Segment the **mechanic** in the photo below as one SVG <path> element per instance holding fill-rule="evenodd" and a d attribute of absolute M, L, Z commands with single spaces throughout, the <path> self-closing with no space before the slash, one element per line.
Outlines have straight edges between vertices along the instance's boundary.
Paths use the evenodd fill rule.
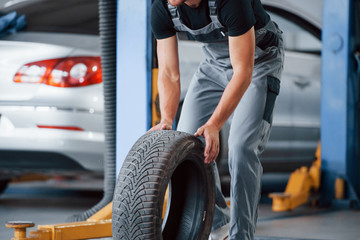
<path fill-rule="evenodd" d="M 283 67 L 283 49 L 282 32 L 265 11 L 259 0 L 156 0 L 152 4 L 151 17 L 152 32 L 157 40 L 157 51 L 159 70 L 158 84 L 160 100 L 161 122 L 150 130 L 171 129 L 178 107 L 180 95 L 180 79 L 178 53 L 176 32 L 185 32 L 189 39 L 204 42 L 203 49 L 205 56 L 191 82 L 185 98 L 177 130 L 192 133 L 205 139 L 205 163 L 213 163 L 217 187 L 215 212 L 210 239 L 226 239 L 235 240 L 254 239 L 258 205 L 260 199 L 262 168 L 259 158 L 269 137 L 271 127 L 274 104 L 280 88 L 280 77 Z M 231 212 L 227 207 L 220 189 L 220 182 L 215 160 L 219 152 L 219 133 L 223 125 L 230 117 L 231 121 L 228 144 L 229 148 L 228 160 L 231 179 L 230 194 Z"/>

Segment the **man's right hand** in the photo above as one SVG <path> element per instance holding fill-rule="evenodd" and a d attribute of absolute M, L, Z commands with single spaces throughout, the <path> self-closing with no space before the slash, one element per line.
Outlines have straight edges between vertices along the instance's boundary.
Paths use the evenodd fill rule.
<path fill-rule="evenodd" d="M 172 130 L 172 124 L 168 122 L 160 122 L 160 123 L 156 125 L 149 130 L 150 133 L 150 131 L 163 130 Z"/>

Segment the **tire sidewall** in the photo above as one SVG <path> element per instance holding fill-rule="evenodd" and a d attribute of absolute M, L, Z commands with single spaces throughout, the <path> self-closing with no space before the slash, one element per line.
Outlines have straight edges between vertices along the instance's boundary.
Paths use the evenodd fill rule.
<path fill-rule="evenodd" d="M 185 133 L 181 133 L 187 140 L 179 139 L 183 141 L 177 141 L 180 143 L 174 143 L 174 148 L 172 152 L 174 153 L 169 160 L 169 163 L 164 175 L 164 180 L 161 189 L 159 200 L 157 204 L 159 211 L 157 217 L 157 226 L 161 226 L 161 218 L 163 209 L 164 199 L 167 187 L 170 181 L 172 176 L 176 170 L 183 162 L 187 161 L 191 161 L 197 165 L 199 169 L 203 172 L 201 174 L 206 178 L 204 179 L 206 190 L 206 201 L 203 214 L 203 221 L 199 230 L 198 240 L 207 240 L 211 230 L 212 222 L 214 213 L 215 199 L 215 183 L 213 169 L 211 164 L 204 164 L 204 149 L 203 144 L 200 140 L 189 134 Z"/>

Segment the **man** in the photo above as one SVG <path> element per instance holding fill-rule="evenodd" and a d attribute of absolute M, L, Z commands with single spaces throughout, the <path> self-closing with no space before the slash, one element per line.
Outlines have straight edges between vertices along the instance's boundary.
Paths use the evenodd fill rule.
<path fill-rule="evenodd" d="M 263 150 L 270 133 L 274 103 L 280 87 L 280 79 L 283 63 L 283 52 L 281 32 L 263 8 L 259 0 L 168 0 L 155 0 L 152 7 L 151 16 L 152 29 L 157 41 L 157 49 L 159 69 L 158 83 L 160 100 L 161 122 L 150 130 L 171 129 L 178 105 L 180 94 L 180 76 L 176 32 L 185 32 L 190 39 L 204 42 L 203 48 L 206 58 L 200 65 L 191 82 L 184 103 L 177 130 L 193 133 L 204 138 L 206 144 L 204 154 L 206 163 L 213 163 L 217 184 L 217 203 L 224 202 L 224 198 L 219 190 L 220 184 L 216 166 L 214 162 L 219 152 L 219 131 L 230 116 L 232 116 L 229 139 L 229 168 L 231 177 L 230 196 L 231 207 L 230 216 L 226 204 L 217 204 L 210 239 L 226 239 L 235 240 L 254 239 L 262 171 L 259 155 Z"/>

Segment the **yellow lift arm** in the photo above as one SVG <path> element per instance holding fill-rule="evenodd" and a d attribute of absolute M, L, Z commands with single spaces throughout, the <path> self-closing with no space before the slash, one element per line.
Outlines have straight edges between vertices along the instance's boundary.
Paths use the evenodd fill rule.
<path fill-rule="evenodd" d="M 79 222 L 66 223 L 47 225 L 39 225 L 37 229 L 30 231 L 29 235 L 30 236 L 26 237 L 26 229 L 30 227 L 34 227 L 36 225 L 32 222 L 12 221 L 7 223 L 5 227 L 12 228 L 15 230 L 14 238 L 11 240 L 73 240 L 101 238 L 112 237 L 112 207 L 113 203 L 111 202 L 106 206 L 85 221 Z M 164 218 L 168 196 L 168 189 L 166 192 L 164 204 L 163 209 L 163 218 Z"/>
<path fill-rule="evenodd" d="M 112 212 L 112 202 L 106 206 L 85 221 L 80 222 L 66 223 L 57 224 L 49 225 L 39 225 L 37 230 L 33 230 L 29 232 L 29 237 L 26 237 L 26 228 L 35 226 L 35 224 L 31 222 L 7 222 L 6 227 L 15 229 L 15 234 L 13 240 L 67 240 L 84 239 L 103 238 L 112 236 L 112 222 L 111 218 Z"/>
<path fill-rule="evenodd" d="M 272 211 L 278 211 L 276 212 L 292 210 L 297 207 L 307 202 L 310 196 L 312 190 L 318 191 L 320 185 L 321 163 L 321 146 L 319 142 L 315 155 L 316 159 L 313 163 L 309 170 L 306 166 L 296 170 L 291 174 L 284 193 L 272 193 L 268 196 L 273 199 Z"/>

